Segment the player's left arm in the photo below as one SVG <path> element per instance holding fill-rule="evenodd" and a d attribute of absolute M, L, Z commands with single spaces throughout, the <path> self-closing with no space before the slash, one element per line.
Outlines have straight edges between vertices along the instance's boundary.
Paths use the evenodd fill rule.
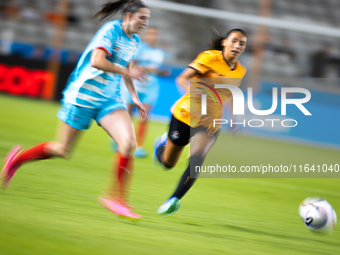
<path fill-rule="evenodd" d="M 130 94 L 134 104 L 140 113 L 141 117 L 145 120 L 143 121 L 147 121 L 147 114 L 143 105 L 140 101 L 133 82 L 133 76 L 131 73 L 135 67 L 132 68 L 129 64 L 122 75 L 122 80 L 123 78 L 124 83 L 128 90 Z"/>
<path fill-rule="evenodd" d="M 156 75 L 165 77 L 170 75 L 171 73 L 172 72 L 168 69 L 161 69 L 160 66 L 163 63 L 164 59 L 164 55 L 162 58 L 158 60 L 158 61 L 153 67 L 151 66 L 143 66 L 143 70 L 148 73 Z M 133 62 L 138 65 L 138 54 L 137 56 Z"/>

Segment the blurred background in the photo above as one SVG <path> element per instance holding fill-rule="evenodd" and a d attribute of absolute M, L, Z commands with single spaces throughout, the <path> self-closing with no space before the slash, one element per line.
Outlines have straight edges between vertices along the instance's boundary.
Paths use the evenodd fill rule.
<path fill-rule="evenodd" d="M 258 179 L 246 174 L 240 178 L 201 178 L 183 199 L 181 210 L 169 217 L 157 217 L 156 210 L 170 194 L 187 165 L 187 150 L 174 169 L 166 172 L 153 165 L 152 157 L 135 159 L 136 170 L 131 193 L 131 203 L 144 218 L 140 223 L 130 223 L 119 219 L 96 202 L 106 183 L 112 157 L 107 134 L 95 124 L 83 136 L 71 160 L 54 159 L 25 165 L 21 168 L 6 192 L 0 191 L 0 255 L 69 254 L 73 255 L 152 254 L 251 254 L 338 255 L 340 248 L 339 224 L 331 235 L 319 235 L 309 232 L 297 214 L 299 205 L 306 197 L 316 196 L 325 198 L 338 214 L 340 210 L 339 178 L 320 178 L 311 171 L 300 178 L 264 175 Z M 176 76 L 201 52 L 209 49 L 209 40 L 213 27 L 223 35 L 231 28 L 242 28 L 249 34 L 247 50 L 239 59 L 247 68 L 247 74 L 241 86 L 245 95 L 247 87 L 254 87 L 254 108 L 269 109 L 272 104 L 272 87 L 303 87 L 311 91 L 311 100 L 304 105 L 313 116 L 306 116 L 294 105 L 287 106 L 287 116 L 281 116 L 279 99 L 277 112 L 269 116 L 252 116 L 248 111 L 244 118 L 296 119 L 297 127 L 289 128 L 278 125 L 273 128 L 240 128 L 234 135 L 223 131 L 205 163 L 244 166 L 276 165 L 324 166 L 336 176 L 340 177 L 333 169 L 339 162 L 340 138 L 339 134 L 340 120 L 340 0 L 191 0 L 174 1 L 144 0 L 151 10 L 150 26 L 157 26 L 160 30 L 160 46 L 167 52 L 163 68 L 172 70 L 170 77 L 159 77 L 160 94 L 150 118 L 145 148 L 152 155 L 154 138 L 167 131 L 171 105 L 184 93 L 175 83 Z M 16 143 L 28 148 L 53 138 L 57 121 L 56 114 L 60 106 L 61 92 L 81 53 L 101 25 L 91 21 L 90 17 L 107 0 L 0 0 L 0 159 L 4 159 L 9 151 Z M 113 18 L 122 18 L 120 14 Z M 225 130 L 230 131 L 226 124 Z"/>
<path fill-rule="evenodd" d="M 209 49 L 209 39 L 214 28 L 223 35 L 231 28 L 242 28 L 249 34 L 249 41 L 246 51 L 239 59 L 247 68 L 247 74 L 241 88 L 252 87 L 257 91 L 269 95 L 273 86 L 287 86 L 304 87 L 310 90 L 312 94 L 310 105 L 316 109 L 314 114 L 325 118 L 324 114 L 331 108 L 327 126 L 321 123 L 320 118 L 315 118 L 315 125 L 309 134 L 309 126 L 300 125 L 301 130 L 268 130 L 275 136 L 302 138 L 310 142 L 329 144 L 336 147 L 340 146 L 340 141 L 335 138 L 332 130 L 327 130 L 328 126 L 340 126 L 334 115 L 340 108 L 340 28 L 340 2 L 336 0 L 210 0 L 185 0 L 163 1 L 146 0 L 152 14 L 150 25 L 159 27 L 161 34 L 161 46 L 166 52 L 165 67 L 172 69 L 172 76 L 160 78 L 162 86 L 160 95 L 152 116 L 158 119 L 168 119 L 170 107 L 183 92 L 176 85 L 174 79 L 200 52 Z M 98 24 L 89 18 L 106 0 L 0 0 L 0 92 L 59 101 L 68 77 L 82 52 L 94 34 L 102 24 Z M 314 131 L 320 127 L 330 136 L 326 139 L 317 137 Z M 259 108 L 266 99 L 262 98 L 257 100 Z M 291 118 L 300 118 L 293 112 Z M 122 18 L 120 13 L 114 18 Z"/>

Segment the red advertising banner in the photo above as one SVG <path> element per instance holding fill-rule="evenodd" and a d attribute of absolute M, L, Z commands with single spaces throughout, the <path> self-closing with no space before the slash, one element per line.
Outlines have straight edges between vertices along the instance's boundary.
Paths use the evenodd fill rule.
<path fill-rule="evenodd" d="M 54 95 L 54 89 L 55 79 L 54 74 L 48 71 L 44 70 L 31 70 L 21 66 L 8 66 L 0 63 L 0 92 L 4 92 L 15 95 L 25 95 L 30 97 L 34 97 L 49 100 L 53 99 Z"/>

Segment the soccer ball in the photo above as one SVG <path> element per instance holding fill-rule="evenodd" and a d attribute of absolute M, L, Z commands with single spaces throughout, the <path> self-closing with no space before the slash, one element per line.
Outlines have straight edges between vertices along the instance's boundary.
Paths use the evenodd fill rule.
<path fill-rule="evenodd" d="M 306 227 L 310 230 L 314 232 L 322 232 L 327 233 L 333 231 L 337 222 L 337 217 L 335 212 L 331 205 L 323 198 L 311 197 L 306 199 L 300 204 L 299 209 L 299 213 Z"/>

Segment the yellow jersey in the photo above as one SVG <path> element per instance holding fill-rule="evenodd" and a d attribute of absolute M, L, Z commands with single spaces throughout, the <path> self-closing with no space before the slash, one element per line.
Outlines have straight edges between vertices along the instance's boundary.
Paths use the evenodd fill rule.
<path fill-rule="evenodd" d="M 209 131 L 215 132 L 220 127 L 213 127 L 213 119 L 219 119 L 223 116 L 224 108 L 232 95 L 229 89 L 214 89 L 214 84 L 230 84 L 239 87 L 242 79 L 246 72 L 246 68 L 238 61 L 236 62 L 234 70 L 233 68 L 232 70 L 222 54 L 222 51 L 214 50 L 202 52 L 189 66 L 197 71 L 198 75 L 192 78 L 187 93 L 183 96 L 173 105 L 172 110 L 173 115 L 175 118 L 192 127 L 203 126 L 207 127 Z M 207 100 L 207 114 L 203 115 L 201 112 L 201 93 L 208 93 Z"/>

